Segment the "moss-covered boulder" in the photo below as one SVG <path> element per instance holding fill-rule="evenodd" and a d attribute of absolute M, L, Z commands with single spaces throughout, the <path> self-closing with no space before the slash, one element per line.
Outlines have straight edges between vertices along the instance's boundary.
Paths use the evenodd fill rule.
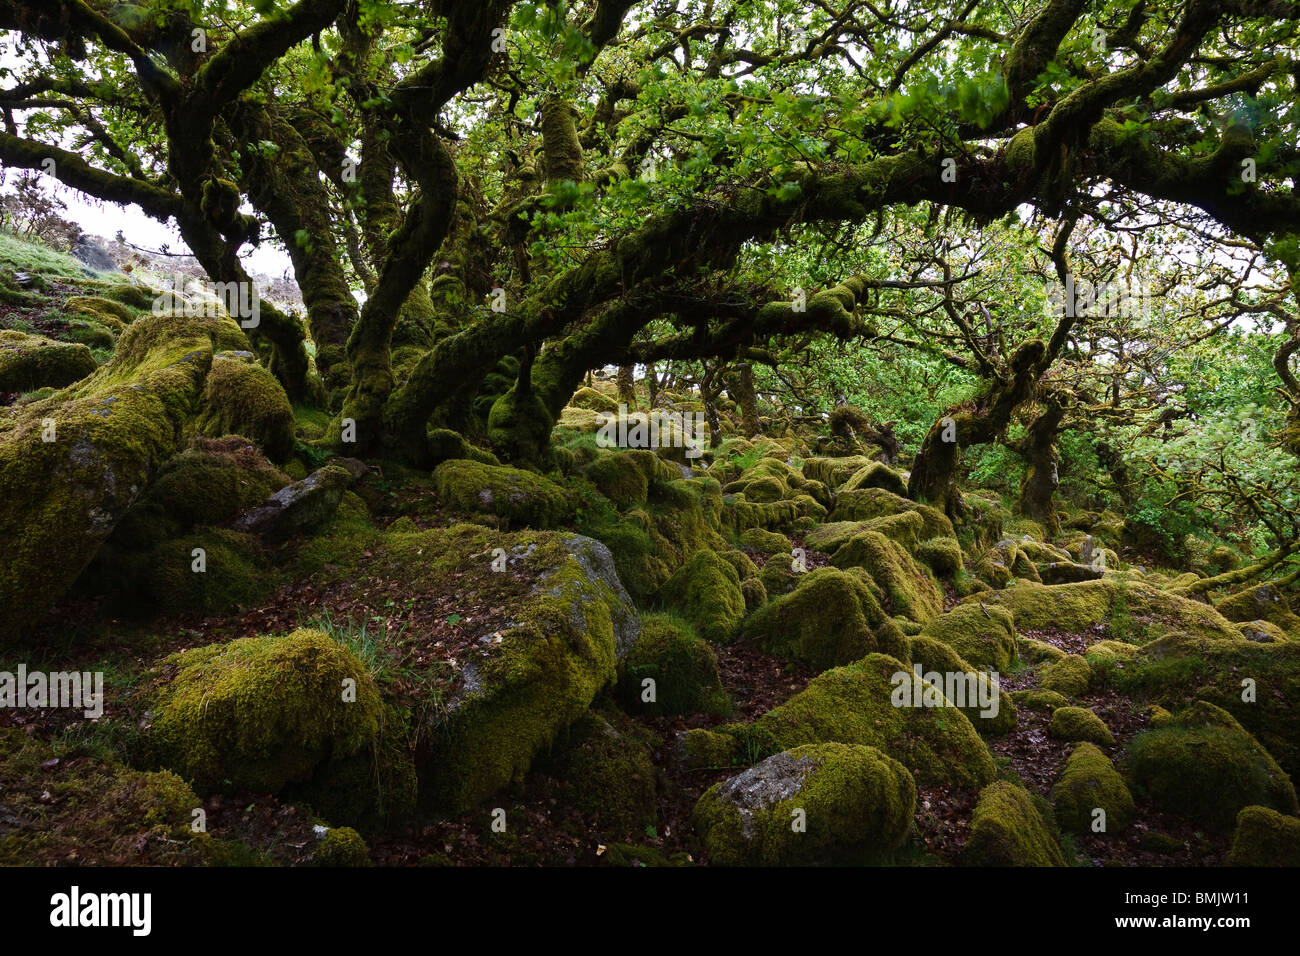
<path fill-rule="evenodd" d="M 1269 867 L 1300 867 L 1300 819 L 1293 815 L 1288 816 L 1268 807 L 1253 805 L 1242 808 L 1238 815 L 1231 849 L 1226 862 L 1232 866 Z"/>
<path fill-rule="evenodd" d="M 874 748 L 833 743 L 801 746 L 772 756 L 727 781 L 714 785 L 699 799 L 693 821 L 710 863 L 717 865 L 805 865 L 885 862 L 904 841 L 914 812 L 916 787 L 904 766 Z"/>
<path fill-rule="evenodd" d="M 1067 656 L 1066 650 L 1036 639 L 1018 635 L 1017 640 L 1017 646 L 1020 659 L 1032 664 L 1057 661 Z"/>
<path fill-rule="evenodd" d="M 763 555 L 789 555 L 792 550 L 791 542 L 785 535 L 760 528 L 750 528 L 743 532 L 738 539 L 743 547 L 751 549 Z"/>
<path fill-rule="evenodd" d="M 1068 699 L 1058 692 L 1032 689 L 1025 689 L 1012 692 L 1011 699 L 1019 706 L 1031 710 L 1043 712 L 1051 712 L 1061 707 L 1068 706 Z"/>
<path fill-rule="evenodd" d="M 1247 640 L 1258 643 L 1270 643 L 1288 640 L 1288 635 L 1278 625 L 1262 620 L 1254 620 L 1250 621 L 1237 623 L 1237 628 Z"/>
<path fill-rule="evenodd" d="M 253 536 L 221 528 L 203 531 L 160 542 L 139 555 L 130 555 L 121 560 L 121 577 L 114 581 L 113 606 L 123 614 L 219 614 L 250 606 L 265 597 L 275 585 L 274 577 L 267 570 L 262 548 Z"/>
<path fill-rule="evenodd" d="M 64 311 L 73 314 L 87 315 L 98 320 L 107 318 L 123 325 L 129 324 L 135 319 L 135 314 L 126 304 L 109 298 L 98 296 L 71 296 L 63 304 Z"/>
<path fill-rule="evenodd" d="M 340 459 L 312 473 L 300 481 L 293 482 L 278 490 L 257 506 L 242 513 L 233 523 L 235 530 L 259 535 L 268 540 L 277 542 L 319 527 L 334 516 L 347 490 L 367 466 L 355 459 Z"/>
<path fill-rule="evenodd" d="M 1092 670 L 1085 659 L 1078 655 L 1068 655 L 1042 667 L 1039 673 L 1039 687 L 1044 690 L 1055 691 L 1069 697 L 1076 697 L 1085 693 L 1092 679 Z"/>
<path fill-rule="evenodd" d="M 1295 780 L 1300 774 L 1300 641 L 1260 643 L 1242 639 L 1218 640 L 1195 635 L 1173 634 L 1145 646 L 1133 661 L 1110 675 L 1110 684 L 1122 693 L 1175 710 L 1201 699 L 1215 704 L 1232 714 L 1269 752 Z"/>
<path fill-rule="evenodd" d="M 1101 746 L 1109 747 L 1114 745 L 1114 737 L 1104 721 L 1088 708 L 1067 706 L 1058 708 L 1054 711 L 1048 728 L 1049 736 L 1070 742 L 1085 741 Z"/>
<path fill-rule="evenodd" d="M 903 763 L 922 785 L 946 784 L 974 788 L 993 780 L 997 773 L 991 754 L 969 720 L 943 696 L 942 690 L 925 685 L 905 706 L 895 706 L 894 695 L 906 685 L 911 690 L 915 673 L 895 657 L 872 653 L 853 665 L 834 668 L 813 679 L 803 691 L 748 725 L 728 725 L 719 729 L 739 738 L 747 749 L 768 754 L 809 743 L 836 742 L 876 747 Z"/>
<path fill-rule="evenodd" d="M 241 436 L 226 436 L 219 439 L 195 437 L 186 449 L 169 460 L 137 504 L 127 513 L 114 531 L 110 542 L 116 546 L 144 549 L 163 539 L 185 533 L 201 525 L 219 525 L 233 518 L 243 510 L 261 503 L 271 494 L 291 482 L 288 476 L 269 462 L 256 446 Z"/>
<path fill-rule="evenodd" d="M 519 622 L 496 641 L 481 642 L 460 659 L 461 686 L 445 701 L 445 711 L 430 732 L 428 752 L 419 755 L 422 802 L 449 812 L 463 812 L 513 780 L 521 780 L 537 754 L 550 746 L 558 734 L 584 714 L 598 693 L 614 681 L 620 644 L 630 650 L 639 632 L 639 620 L 627 594 L 618 583 L 609 551 L 597 541 L 576 534 L 539 537 L 529 559 L 543 567 L 528 602 L 514 613 Z"/>
<path fill-rule="evenodd" d="M 937 617 L 942 608 L 942 596 L 936 584 L 927 572 L 919 566 L 903 546 L 876 530 L 869 530 L 857 534 L 837 550 L 832 558 L 832 563 L 839 568 L 861 567 L 865 569 L 883 592 L 885 609 L 890 613 L 923 623 Z"/>
<path fill-rule="evenodd" d="M 0 565 L 0 641 L 33 622 L 48 603 L 57 600 L 77 578 L 120 519 L 140 497 L 163 463 L 175 453 L 182 432 L 197 402 L 215 351 L 248 345 L 243 333 L 232 320 L 152 313 L 134 322 L 120 339 L 112 360 L 94 373 L 50 397 L 18 406 L 0 407 L 0 491 L 7 505 L 0 513 L 0 540 L 5 540 L 5 560 Z"/>
<path fill-rule="evenodd" d="M 199 433 L 212 437 L 234 434 L 242 435 L 254 441 L 273 462 L 283 463 L 292 455 L 295 443 L 295 425 L 292 407 L 281 385 L 267 369 L 260 365 L 250 351 L 231 351 L 214 354 L 210 372 L 206 378 L 199 411 L 194 423 Z"/>
<path fill-rule="evenodd" d="M 638 736 L 634 726 L 617 727 L 605 716 L 593 711 L 580 719 L 570 730 L 566 744 L 554 762 L 555 772 L 562 781 L 565 799 L 604 832 L 639 832 L 657 822 L 656 773 L 648 743 Z"/>
<path fill-rule="evenodd" d="M 586 477 L 621 511 L 646 504 L 650 481 L 646 471 L 630 453 L 605 453 L 593 461 L 585 470 Z"/>
<path fill-rule="evenodd" d="M 1123 830 L 1134 818 L 1135 806 L 1130 792 L 1122 777 L 1105 754 L 1092 743 L 1082 741 L 1072 751 L 1052 792 L 1052 799 L 1058 824 L 1063 831 L 1074 833 L 1100 832 L 1113 833 Z M 1097 814 L 1097 810 L 1104 810 L 1104 817 Z M 1104 819 L 1104 829 L 1098 829 Z"/>
<path fill-rule="evenodd" d="M 97 366 L 89 347 L 81 343 L 60 342 L 12 330 L 0 330 L 0 393 L 28 392 L 47 387 L 61 388 L 79 380 L 94 372 Z"/>
<path fill-rule="evenodd" d="M 983 790 L 972 819 L 970 833 L 961 855 L 963 865 L 1034 867 L 1065 866 L 1065 859 L 1043 813 L 1026 790 L 1007 781 L 997 781 Z"/>
<path fill-rule="evenodd" d="M 1172 592 L 1145 584 L 1138 578 L 1109 574 L 1101 580 L 1052 585 L 1021 581 L 1006 589 L 966 599 L 998 604 L 1012 611 L 1017 628 L 1030 630 L 1051 628 L 1073 632 L 1091 632 L 1094 625 L 1123 626 L 1130 632 L 1125 639 L 1141 645 L 1172 632 L 1187 631 L 1211 637 L 1233 639 L 1240 637 L 1230 622 L 1210 606 Z"/>
<path fill-rule="evenodd" d="M 809 457 L 804 460 L 801 470 L 807 478 L 818 481 L 831 490 L 835 490 L 856 473 L 873 464 L 872 459 L 861 455 L 843 457 Z"/>
<path fill-rule="evenodd" d="M 838 493 L 835 500 L 835 506 L 830 515 L 832 521 L 860 521 L 876 519 L 908 512 L 915 512 L 922 517 L 921 540 L 937 537 L 956 537 L 954 527 L 943 511 L 932 506 L 918 503 L 882 488 L 868 487 Z"/>
<path fill-rule="evenodd" d="M 1262 620 L 1275 625 L 1283 631 L 1300 638 L 1300 618 L 1292 610 L 1286 596 L 1272 583 L 1263 583 L 1244 590 L 1222 600 L 1215 606 L 1217 611 L 1230 621 L 1239 622 Z"/>
<path fill-rule="evenodd" d="M 1009 695 L 1002 694 L 999 684 L 987 673 L 977 669 L 963 658 L 948 644 L 923 636 L 913 636 L 908 639 L 914 668 L 919 665 L 924 675 L 937 675 L 929 682 L 943 688 L 946 697 L 964 713 L 978 732 L 997 736 L 1011 732 L 1017 725 L 1018 720 L 1016 708 Z"/>
<path fill-rule="evenodd" d="M 151 739 L 163 765 L 192 781 L 198 790 L 246 790 L 274 794 L 289 784 L 309 780 L 320 765 L 332 759 L 345 758 L 374 745 L 378 737 L 381 706 L 378 689 L 361 661 L 321 631 L 299 630 L 285 637 L 246 638 L 183 652 L 166 660 L 152 703 Z"/>
<path fill-rule="evenodd" d="M 727 703 L 721 684 L 716 655 L 708 643 L 698 636 L 687 622 L 671 615 L 651 614 L 642 616 L 640 637 L 621 664 L 618 689 L 621 704 L 628 713 L 647 716 L 679 715 L 724 710 Z"/>
<path fill-rule="evenodd" d="M 434 488 L 440 500 L 450 507 L 464 512 L 490 514 L 515 524 L 544 528 L 554 527 L 572 517 L 574 505 L 563 487 L 538 474 L 507 466 L 495 466 L 478 461 L 455 459 L 439 464 L 433 471 Z"/>
<path fill-rule="evenodd" d="M 593 388 L 584 386 L 577 391 L 570 400 L 568 404 L 573 407 L 587 409 L 599 412 L 618 412 L 618 402 L 613 398 Z"/>
<path fill-rule="evenodd" d="M 935 575 L 944 578 L 953 576 L 964 569 L 963 553 L 959 543 L 954 537 L 940 537 L 922 541 L 915 552 L 917 560 L 931 569 Z"/>
<path fill-rule="evenodd" d="M 907 661 L 909 653 L 905 636 L 884 612 L 868 582 L 860 575 L 833 568 L 821 568 L 795 576 L 796 586 L 792 592 L 770 601 L 743 623 L 742 635 L 767 651 L 782 657 L 806 662 L 820 669 L 851 663 L 876 650 Z M 771 560 L 784 561 L 777 556 Z"/>
<path fill-rule="evenodd" d="M 976 603 L 957 606 L 928 622 L 921 630 L 921 636 L 932 638 L 950 646 L 963 658 L 976 667 L 1001 673 L 1008 671 L 1017 659 L 1017 645 L 1014 624 L 1011 614 L 1003 608 Z"/>
<path fill-rule="evenodd" d="M 713 642 L 725 642 L 730 638 L 745 615 L 746 605 L 735 566 L 714 551 L 702 550 L 692 555 L 666 582 L 659 595 L 660 600 L 690 622 L 704 639 Z"/>
<path fill-rule="evenodd" d="M 839 491 L 853 491 L 864 488 L 882 488 L 900 497 L 906 497 L 907 493 L 906 481 L 900 473 L 879 462 L 872 462 L 857 471 L 840 487 Z"/>
<path fill-rule="evenodd" d="M 329 828 L 320 839 L 313 853 L 312 862 L 315 866 L 332 867 L 360 867 L 369 866 L 369 854 L 365 841 L 357 831 L 350 827 Z"/>
<path fill-rule="evenodd" d="M 1242 808 L 1257 803 L 1295 816 L 1300 810 L 1290 778 L 1263 747 L 1226 711 L 1201 700 L 1162 726 L 1136 736 L 1129 747 L 1127 768 L 1136 787 L 1163 809 L 1210 827 L 1229 828 Z"/>

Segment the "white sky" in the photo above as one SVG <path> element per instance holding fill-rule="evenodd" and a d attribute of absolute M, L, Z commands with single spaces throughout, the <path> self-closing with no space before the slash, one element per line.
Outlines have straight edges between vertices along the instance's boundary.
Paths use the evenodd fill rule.
<path fill-rule="evenodd" d="M 68 207 L 60 215 L 80 226 L 86 232 L 111 241 L 120 229 L 127 242 L 155 252 L 166 243 L 172 253 L 186 253 L 190 252 L 172 221 L 165 225 L 146 215 L 138 205 L 121 206 L 93 199 L 85 194 L 56 182 L 46 174 L 38 171 L 47 193 L 57 187 L 57 195 Z M 291 267 L 289 256 L 276 242 L 264 241 L 259 247 L 246 247 L 241 258 L 250 273 L 278 277 Z"/>

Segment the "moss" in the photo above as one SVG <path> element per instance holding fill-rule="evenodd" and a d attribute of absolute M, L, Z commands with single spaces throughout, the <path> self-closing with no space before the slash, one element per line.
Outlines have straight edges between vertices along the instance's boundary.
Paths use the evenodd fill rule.
<path fill-rule="evenodd" d="M 963 570 L 963 554 L 957 539 L 950 538 L 934 538 L 921 542 L 915 552 L 916 559 L 926 565 L 939 577 L 950 577 Z"/>
<path fill-rule="evenodd" d="M 123 518 L 110 539 L 112 545 L 143 549 L 163 538 L 186 532 L 200 525 L 223 523 L 245 509 L 261 503 L 271 494 L 290 482 L 289 476 L 275 468 L 252 443 L 240 436 L 227 436 L 219 439 L 195 437 L 186 449 L 168 461 L 144 496 Z"/>
<path fill-rule="evenodd" d="M 651 475 L 650 491 L 645 508 L 628 511 L 616 522 L 593 528 L 591 533 L 607 545 L 613 553 L 620 578 L 636 599 L 644 600 L 654 595 L 691 554 L 702 548 L 726 551 L 726 543 L 718 532 L 723 505 L 719 484 L 708 478 L 686 480 L 668 477 L 666 469 L 676 473 L 675 467 L 642 450 L 621 452 L 624 457 L 636 462 Z"/>
<path fill-rule="evenodd" d="M 746 604 L 735 567 L 716 552 L 701 549 L 691 556 L 669 579 L 659 593 L 660 600 L 667 606 L 676 610 L 691 623 L 706 641 L 725 642 L 730 638 L 746 613 Z"/>
<path fill-rule="evenodd" d="M 199 614 L 218 614 L 249 606 L 265 597 L 274 585 L 274 580 L 262 567 L 262 552 L 257 539 L 250 535 L 223 529 L 212 529 L 161 542 L 139 557 L 127 561 L 114 604 L 126 613 Z M 202 571 L 196 570 L 196 549 L 202 549 Z"/>
<path fill-rule="evenodd" d="M 978 786 L 995 779 L 996 769 L 991 754 L 968 719 L 939 694 L 935 699 L 941 706 L 895 707 L 892 701 L 898 673 L 911 677 L 913 673 L 898 658 L 872 653 L 854 664 L 829 670 L 813 679 L 803 691 L 749 725 L 729 725 L 725 729 L 759 752 L 774 753 L 807 743 L 837 742 L 876 747 L 905 764 L 921 785 L 948 784 L 964 787 Z"/>
<path fill-rule="evenodd" d="M 1017 660 L 1016 634 L 1011 614 L 1002 608 L 972 604 L 957 606 L 928 622 L 922 630 L 920 635 L 932 638 L 950 646 L 962 657 L 976 667 L 1002 673 L 1008 671 Z"/>
<path fill-rule="evenodd" d="M 843 491 L 853 491 L 862 488 L 882 488 L 904 498 L 907 493 L 906 483 L 901 474 L 878 462 L 873 462 L 856 471 L 838 490 Z"/>
<path fill-rule="evenodd" d="M 734 482 L 724 487 L 724 492 L 730 494 L 744 494 L 749 501 L 766 503 L 779 501 L 790 497 L 790 490 L 788 486 L 776 477 L 768 476 L 760 476 Z"/>
<path fill-rule="evenodd" d="M 431 461 L 435 465 L 450 459 L 466 459 L 493 465 L 501 464 L 494 455 L 471 444 L 459 433 L 447 428 L 429 429 L 427 440 Z"/>
<path fill-rule="evenodd" d="M 1012 692 L 1011 697 L 1018 706 L 1037 711 L 1054 711 L 1059 708 L 1068 706 L 1068 699 L 1063 695 L 1055 691 L 1026 689 Z"/>
<path fill-rule="evenodd" d="M 1211 702 L 1231 713 L 1271 753 L 1293 778 L 1300 776 L 1300 644 L 1290 641 L 1263 644 L 1240 639 L 1218 640 L 1191 635 L 1171 635 L 1143 647 L 1138 657 L 1123 670 L 1110 675 L 1112 684 L 1119 692 L 1175 709 L 1199 699 Z"/>
<path fill-rule="evenodd" d="M 856 535 L 870 528 L 870 521 L 834 521 L 820 524 L 805 535 L 803 543 L 806 548 L 832 554 Z"/>
<path fill-rule="evenodd" d="M 1107 756 L 1092 743 L 1082 741 L 1073 749 L 1052 792 L 1052 799 L 1058 824 L 1062 830 L 1073 833 L 1093 833 L 1095 809 L 1105 810 L 1105 833 L 1119 833 L 1133 821 L 1135 810 L 1133 799 L 1126 784 Z"/>
<path fill-rule="evenodd" d="M 794 571 L 794 561 L 792 557 L 782 554 L 775 554 L 768 557 L 760 570 L 760 580 L 766 591 L 769 599 L 791 592 L 797 583 L 801 572 Z"/>
<path fill-rule="evenodd" d="M 95 372 L 97 365 L 89 347 L 85 344 L 58 342 L 43 337 L 10 330 L 0 330 L 0 392 L 30 392 L 46 387 L 62 388 Z"/>
<path fill-rule="evenodd" d="M 683 734 L 677 743 L 677 758 L 689 769 L 714 769 L 734 766 L 740 762 L 743 750 L 741 741 L 735 736 L 701 728 L 693 728 Z"/>
<path fill-rule="evenodd" d="M 1044 666 L 1039 673 L 1039 688 L 1046 690 L 1056 691 L 1068 697 L 1076 697 L 1085 693 L 1092 679 L 1092 671 L 1086 660 L 1078 655 L 1069 655 Z"/>
<path fill-rule="evenodd" d="M 983 790 L 971 821 L 970 833 L 961 855 L 963 865 L 1036 867 L 1065 865 L 1065 859 L 1057 842 L 1028 792 L 1009 781 L 997 781 Z"/>
<path fill-rule="evenodd" d="M 1173 836 L 1156 831 L 1147 831 L 1141 834 L 1138 843 L 1140 849 L 1163 855 L 1170 855 L 1182 852 L 1186 847 L 1185 841 Z"/>
<path fill-rule="evenodd" d="M 574 504 L 563 487 L 539 475 L 507 466 L 494 466 L 475 461 L 456 459 L 441 463 L 433 472 L 434 489 L 443 503 L 456 510 L 493 514 L 510 522 L 542 528 L 553 527 L 569 519 L 573 513 Z"/>
<path fill-rule="evenodd" d="M 1231 622 L 1239 622 L 1261 620 L 1273 624 L 1283 631 L 1300 638 L 1300 617 L 1293 613 L 1284 594 L 1272 583 L 1263 583 L 1247 589 L 1222 600 L 1216 606 L 1216 610 Z"/>
<path fill-rule="evenodd" d="M 579 389 L 569 401 L 568 405 L 579 408 L 589 409 L 599 412 L 618 412 L 618 401 L 590 387 L 584 387 Z"/>
<path fill-rule="evenodd" d="M 652 846 L 635 845 L 626 843 L 613 843 L 605 847 L 604 853 L 600 854 L 601 862 L 606 865 L 616 867 L 679 867 L 692 865 L 692 860 L 687 852 L 681 851 L 671 854 Z"/>
<path fill-rule="evenodd" d="M 1085 660 L 1095 669 L 1109 669 L 1135 659 L 1139 652 L 1139 648 L 1134 645 L 1114 640 L 1103 640 L 1088 647 L 1084 653 Z"/>
<path fill-rule="evenodd" d="M 1132 636 L 1141 644 L 1173 631 L 1187 630 L 1213 637 L 1236 638 L 1238 634 L 1227 620 L 1210 606 L 1145 584 L 1135 578 L 1122 578 L 1109 574 L 1100 580 L 1048 586 L 1025 581 L 981 598 L 987 603 L 996 603 L 1011 609 L 1018 628 L 1032 630 L 1049 628 L 1072 632 L 1088 632 L 1097 624 L 1111 624 L 1118 604 L 1139 624 Z"/>
<path fill-rule="evenodd" d="M 117 320 L 105 319 L 92 321 L 75 318 L 69 321 L 67 330 L 61 333 L 65 337 L 71 342 L 82 344 L 92 350 L 100 349 L 105 350 L 112 349 L 116 340 L 114 329 L 109 325 Z"/>
<path fill-rule="evenodd" d="M 1288 636 L 1280 627 L 1267 621 L 1259 620 L 1237 623 L 1237 628 L 1247 640 L 1258 643 L 1269 643 L 1288 640 Z"/>
<path fill-rule="evenodd" d="M 566 540 L 592 541 L 572 536 L 537 539 L 537 559 L 550 568 L 539 581 L 531 601 L 516 613 L 521 621 L 503 635 L 502 642 L 477 649 L 461 664 L 466 683 L 433 729 L 430 751 L 420 765 L 422 801 L 441 809 L 460 813 L 527 772 L 535 755 L 551 745 L 558 733 L 586 712 L 597 693 L 616 679 L 617 625 L 632 610 L 625 595 L 618 593 L 584 561 L 569 555 Z"/>
<path fill-rule="evenodd" d="M 295 424 L 292 407 L 281 385 L 269 371 L 258 364 L 250 352 L 223 352 L 214 356 L 211 369 L 205 382 L 201 407 L 194 423 L 199 433 L 212 437 L 234 434 L 242 435 L 256 442 L 273 462 L 286 462 L 295 448 Z"/>
<path fill-rule="evenodd" d="M 657 823 L 657 798 L 655 769 L 647 743 L 637 737 L 631 726 L 618 729 L 605 717 L 593 711 L 579 720 L 570 731 L 568 744 L 554 762 L 557 775 L 562 780 L 565 799 L 603 832 L 632 833 Z"/>
<path fill-rule="evenodd" d="M 316 866 L 335 867 L 361 867 L 369 865 L 368 849 L 363 838 L 356 830 L 349 827 L 330 828 L 320 840 L 312 856 L 312 861 Z"/>
<path fill-rule="evenodd" d="M 170 771 L 143 772 L 79 749 L 65 749 L 15 727 L 0 728 L 0 780 L 4 781 L 4 823 L 0 827 L 0 865 L 8 866 L 101 865 L 194 865 L 206 862 L 214 840 L 209 835 L 192 831 L 193 810 L 203 805 L 185 781 Z"/>
<path fill-rule="evenodd" d="M 734 568 L 742 581 L 752 578 L 756 579 L 760 573 L 758 567 L 748 555 L 738 550 L 725 550 L 717 553 Z"/>
<path fill-rule="evenodd" d="M 378 734 L 381 708 L 377 687 L 358 658 L 321 632 L 302 629 L 284 637 L 245 638 L 188 651 L 167 658 L 153 699 L 152 741 L 163 764 L 191 780 L 202 792 L 223 789 L 276 793 L 290 783 L 306 781 L 325 761 L 348 757 L 373 744 Z M 355 701 L 344 700 L 355 689 Z"/>
<path fill-rule="evenodd" d="M 791 542 L 785 535 L 759 528 L 750 528 L 741 533 L 739 540 L 741 545 L 752 550 L 765 555 L 787 555 L 791 553 L 792 547 Z"/>
<path fill-rule="evenodd" d="M 47 603 L 57 599 L 84 569 L 104 539 L 145 488 L 162 463 L 174 453 L 179 434 L 194 405 L 215 348 L 233 341 L 247 344 L 236 324 L 229 320 L 151 314 L 136 321 L 123 335 L 111 362 L 54 397 L 0 410 L 0 490 L 8 505 L 0 514 L 0 537 L 6 541 L 6 560 L 0 567 L 0 636 L 32 622 Z"/>
<path fill-rule="evenodd" d="M 385 700 L 381 714 L 379 735 L 374 744 L 351 756 L 332 759 L 318 768 L 308 782 L 287 786 L 281 798 L 296 803 L 304 803 L 331 822 L 355 827 L 365 834 L 382 832 L 410 820 L 417 803 L 418 784 L 406 711 L 394 700 Z"/>
<path fill-rule="evenodd" d="M 1017 645 L 1020 658 L 1029 663 L 1055 662 L 1067 656 L 1065 651 L 1055 646 L 1039 640 L 1022 636 L 1017 636 Z"/>
<path fill-rule="evenodd" d="M 1264 806 L 1246 806 L 1238 812 L 1232 846 L 1226 861 L 1231 866 L 1272 867 L 1300 867 L 1300 820 Z"/>
<path fill-rule="evenodd" d="M 1165 725 L 1138 735 L 1131 743 L 1128 755 L 1128 772 L 1136 787 L 1162 809 L 1214 828 L 1230 828 L 1242 807 L 1258 804 L 1294 815 L 1300 811 L 1291 780 L 1263 747 L 1228 712 L 1205 702 L 1198 702 Z"/>
<path fill-rule="evenodd" d="M 713 786 L 699 799 L 693 821 L 710 863 L 717 865 L 793 865 L 884 862 L 904 843 L 914 810 L 917 790 L 905 767 L 874 748 L 831 743 L 802 746 L 773 756 L 728 781 Z"/>
<path fill-rule="evenodd" d="M 157 298 L 159 293 L 155 290 L 142 285 L 119 283 L 102 287 L 103 297 L 123 304 L 134 309 L 150 309 Z"/>
<path fill-rule="evenodd" d="M 833 554 L 832 562 L 837 568 L 864 567 L 884 593 L 886 609 L 891 613 L 924 623 L 938 616 L 942 608 L 942 596 L 936 584 L 926 571 L 919 567 L 905 548 L 878 531 L 868 530 L 856 535 Z"/>
<path fill-rule="evenodd" d="M 1018 722 L 1017 710 L 1009 695 L 1003 694 L 1000 688 L 987 673 L 978 670 L 964 659 L 949 645 L 929 637 L 918 636 L 908 639 L 912 662 L 922 666 L 923 673 L 956 674 L 966 676 L 966 699 L 951 701 L 958 706 L 980 733 L 1001 736 L 1014 730 Z M 981 707 L 979 701 L 997 699 L 996 713 L 988 713 L 992 708 Z M 970 681 L 975 685 L 972 697 Z"/>
<path fill-rule="evenodd" d="M 767 601 L 768 597 L 765 585 L 759 577 L 752 577 L 741 580 L 741 589 L 745 602 L 747 613 L 752 613 L 764 605 Z"/>
<path fill-rule="evenodd" d="M 620 666 L 619 696 L 623 706 L 629 713 L 648 716 L 681 715 L 725 709 L 725 700 L 720 679 L 717 659 L 711 647 L 695 633 L 686 622 L 667 615 L 643 615 L 640 638 Z M 644 682 L 647 678 L 654 681 L 654 701 L 647 701 Z"/>
<path fill-rule="evenodd" d="M 804 459 L 801 472 L 809 479 L 818 481 L 831 490 L 837 489 L 852 476 L 873 463 L 870 458 L 860 455 L 845 457 L 812 457 Z"/>
<path fill-rule="evenodd" d="M 890 516 L 906 512 L 914 512 L 922 516 L 923 522 L 920 535 L 923 540 L 936 537 L 956 537 L 955 531 L 951 522 L 942 511 L 933 507 L 915 502 L 882 488 L 864 488 L 853 491 L 842 491 L 837 495 L 835 507 L 830 516 L 833 521 L 860 521 Z"/>
<path fill-rule="evenodd" d="M 496 453 L 505 461 L 534 464 L 545 469 L 551 464 L 550 437 L 555 420 L 538 394 L 532 391 L 521 393 L 516 384 L 494 402 L 488 417 L 488 437 Z"/>
<path fill-rule="evenodd" d="M 789 594 L 778 597 L 757 611 L 745 624 L 742 632 L 745 639 L 754 641 L 767 652 L 790 659 L 805 661 L 820 670 L 853 662 L 876 650 L 906 660 L 910 657 L 905 638 L 884 612 L 875 594 L 861 577 L 833 568 L 822 568 L 796 576 L 798 586 Z"/>
<path fill-rule="evenodd" d="M 71 296 L 62 304 L 65 312 L 87 315 L 96 319 L 109 318 L 123 324 L 130 324 L 135 317 L 135 313 L 123 303 L 107 298 L 95 296 Z"/>
<path fill-rule="evenodd" d="M 1048 735 L 1052 737 L 1070 742 L 1085 741 L 1107 747 L 1114 746 L 1114 738 L 1104 721 L 1089 709 L 1081 707 L 1065 706 L 1054 710 L 1048 729 Z"/>
<path fill-rule="evenodd" d="M 649 480 L 643 469 L 632 456 L 615 453 L 605 453 L 586 467 L 585 474 L 601 493 L 610 499 L 620 511 L 645 505 L 649 489 Z"/>

